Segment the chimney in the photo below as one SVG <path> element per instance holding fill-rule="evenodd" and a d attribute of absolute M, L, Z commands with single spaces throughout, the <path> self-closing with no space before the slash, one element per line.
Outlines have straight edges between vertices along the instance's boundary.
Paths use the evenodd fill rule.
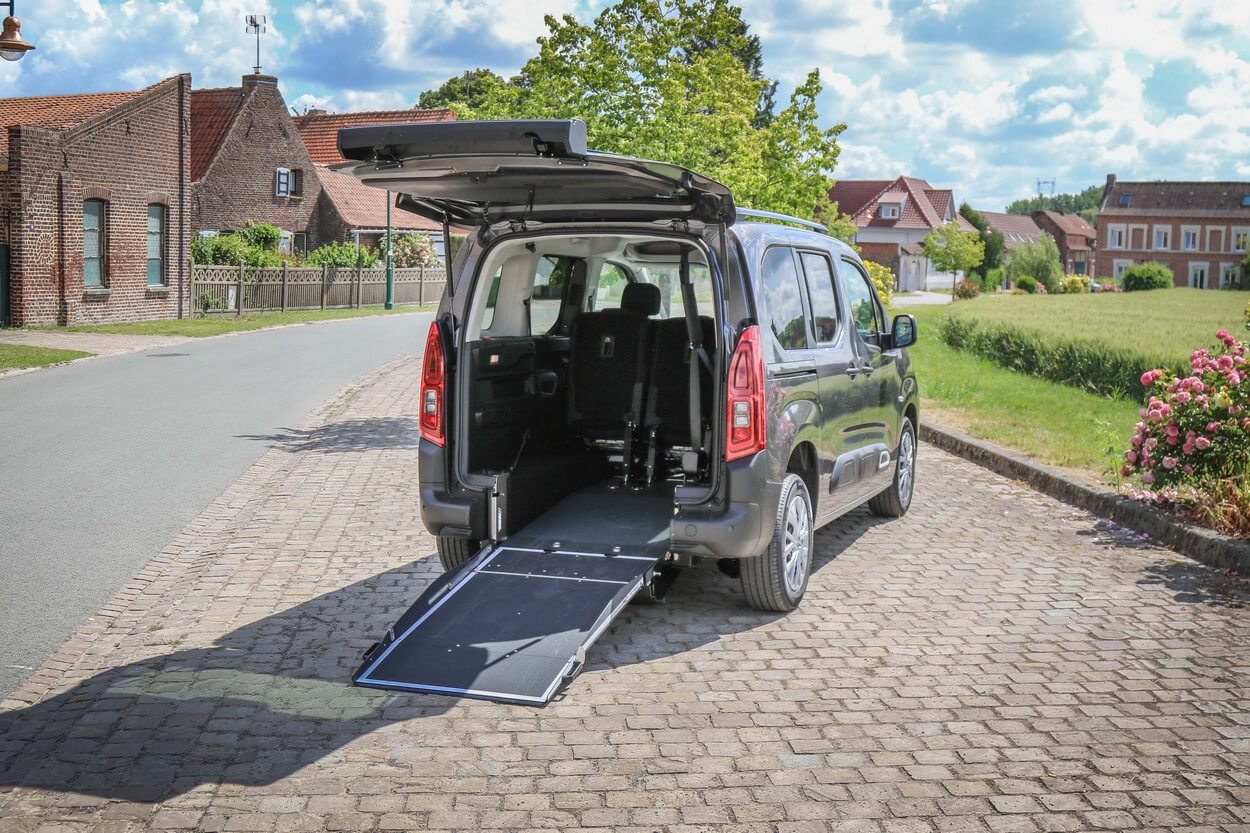
<path fill-rule="evenodd" d="M 1106 178 L 1106 182 L 1103 191 L 1101 208 L 1105 207 L 1108 198 L 1116 183 L 1116 175 L 1113 173 L 1109 173 Z"/>
<path fill-rule="evenodd" d="M 322 116 L 327 115 L 328 111 L 322 108 L 308 108 L 304 114 L 304 115 L 309 116 Z"/>
<path fill-rule="evenodd" d="M 244 92 L 260 86 L 276 86 L 277 79 L 276 76 L 261 74 L 247 74 L 242 77 L 242 87 Z"/>

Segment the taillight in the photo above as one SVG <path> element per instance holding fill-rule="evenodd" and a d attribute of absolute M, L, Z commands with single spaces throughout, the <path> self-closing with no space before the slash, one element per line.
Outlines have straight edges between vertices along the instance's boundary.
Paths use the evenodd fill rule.
<path fill-rule="evenodd" d="M 731 461 L 752 455 L 765 449 L 767 440 L 765 420 L 764 367 L 758 326 L 753 325 L 746 328 L 740 337 L 730 362 L 728 384 L 725 459 Z"/>
<path fill-rule="evenodd" d="M 425 346 L 422 368 L 420 429 L 421 437 L 439 446 L 445 445 L 444 414 L 445 386 L 446 379 L 445 359 L 441 335 L 437 322 L 433 322 L 430 327 Z"/>

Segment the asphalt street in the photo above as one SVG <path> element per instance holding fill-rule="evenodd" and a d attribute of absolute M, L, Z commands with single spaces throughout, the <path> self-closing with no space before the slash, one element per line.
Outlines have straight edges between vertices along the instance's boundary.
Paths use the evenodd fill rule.
<path fill-rule="evenodd" d="M 422 349 L 429 313 L 343 320 L 193 341 L 176 346 L 96 359 L 0 379 L 0 696 L 8 692 L 123 585 L 181 529 L 264 452 L 272 440 L 357 377 L 382 364 Z"/>

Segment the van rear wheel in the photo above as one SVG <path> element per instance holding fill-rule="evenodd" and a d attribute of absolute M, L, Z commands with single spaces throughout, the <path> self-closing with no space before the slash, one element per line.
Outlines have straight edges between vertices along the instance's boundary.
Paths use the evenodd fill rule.
<path fill-rule="evenodd" d="M 740 564 L 742 586 L 748 603 L 758 611 L 787 612 L 797 608 L 806 589 L 811 568 L 814 545 L 814 526 L 811 500 L 806 486 L 800 475 L 789 473 L 783 482 L 772 538 L 765 553 L 758 557 L 741 559 Z"/>
<path fill-rule="evenodd" d="M 470 561 L 481 548 L 481 542 L 468 538 L 457 536 L 438 536 L 436 546 L 440 561 L 446 572 L 457 569 Z"/>

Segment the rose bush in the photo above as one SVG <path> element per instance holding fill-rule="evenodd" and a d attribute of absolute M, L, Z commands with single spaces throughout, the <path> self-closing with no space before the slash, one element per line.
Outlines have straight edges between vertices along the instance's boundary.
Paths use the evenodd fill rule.
<path fill-rule="evenodd" d="M 1144 373 L 1140 381 L 1147 390 L 1147 401 L 1125 455 L 1121 475 L 1138 477 L 1145 488 L 1141 498 L 1186 509 L 1187 513 L 1238 534 L 1250 531 L 1250 401 L 1250 362 L 1246 344 L 1220 329 L 1216 347 L 1194 351 L 1190 359 L 1190 372 L 1183 377 L 1158 368 Z M 1238 519 L 1229 530 L 1229 518 Z"/>

